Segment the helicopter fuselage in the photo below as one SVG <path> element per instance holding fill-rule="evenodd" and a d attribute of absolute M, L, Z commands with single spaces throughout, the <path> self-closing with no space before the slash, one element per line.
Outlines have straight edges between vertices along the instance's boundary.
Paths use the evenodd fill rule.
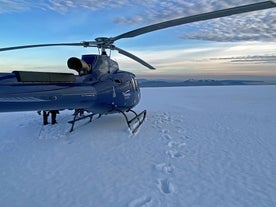
<path fill-rule="evenodd" d="M 90 74 L 84 75 L 82 76 L 70 74 L 62 75 L 68 80 L 61 82 L 56 82 L 53 76 L 51 81 L 47 81 L 40 77 L 39 81 L 31 81 L 24 77 L 25 73 L 29 72 L 16 71 L 12 73 L 0 73 L 0 112 L 25 111 L 55 110 L 72 109 L 82 109 L 95 114 L 106 114 L 118 111 L 126 111 L 137 105 L 140 99 L 140 90 L 134 74 L 128 72 L 117 70 L 116 72 L 104 74 L 101 78 L 96 79 Z M 35 72 L 32 76 L 46 76 L 48 77 L 56 73 L 43 73 Z M 19 79 L 23 76 L 22 80 Z"/>

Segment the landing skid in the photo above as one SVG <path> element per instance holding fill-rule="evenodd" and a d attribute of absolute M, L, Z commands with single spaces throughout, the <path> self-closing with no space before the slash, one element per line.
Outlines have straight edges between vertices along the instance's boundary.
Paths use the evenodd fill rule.
<path fill-rule="evenodd" d="M 124 117 L 131 132 L 134 133 L 135 133 L 144 121 L 146 116 L 146 110 L 145 110 L 138 114 L 134 111 L 130 109 L 125 112 L 118 109 L 116 109 L 114 110 L 122 114 L 123 114 Z M 91 122 L 93 118 L 94 114 L 95 115 L 97 114 L 91 113 L 87 115 L 82 115 L 84 114 L 84 110 L 83 109 L 79 109 L 75 111 L 73 120 L 67 122 L 71 124 L 71 128 L 70 131 L 71 133 L 74 129 L 75 124 L 76 122 L 84 119 L 89 118 L 89 122 Z M 134 115 L 135 116 L 131 119 L 128 118 L 126 114 L 126 112 L 132 112 Z M 98 117 L 99 118 L 101 117 L 101 113 Z"/>
<path fill-rule="evenodd" d="M 84 110 L 80 109 L 79 109 L 75 111 L 73 120 L 67 122 L 71 124 L 72 124 L 70 131 L 71 133 L 74 129 L 74 126 L 76 122 L 87 118 L 90 118 L 89 122 L 91 122 L 93 117 L 96 114 L 91 113 L 87 115 L 82 115 L 84 114 Z"/>
<path fill-rule="evenodd" d="M 128 112 L 132 112 L 134 115 L 135 116 L 131 119 L 128 118 L 126 114 L 126 113 L 120 110 L 116 110 L 121 113 L 122 113 L 126 121 L 129 128 L 132 133 L 135 133 L 144 121 L 146 116 L 146 110 L 145 110 L 138 114 L 134 111 L 130 109 L 125 112 Z"/>

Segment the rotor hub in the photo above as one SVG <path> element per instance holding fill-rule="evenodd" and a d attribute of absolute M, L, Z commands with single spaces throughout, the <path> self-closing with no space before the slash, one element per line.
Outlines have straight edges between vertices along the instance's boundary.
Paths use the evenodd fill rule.
<path fill-rule="evenodd" d="M 105 47 L 105 48 L 111 45 L 113 42 L 111 39 L 112 38 L 104 37 L 97 37 L 96 39 L 95 37 L 95 41 L 96 41 L 98 46 L 101 47 Z"/>

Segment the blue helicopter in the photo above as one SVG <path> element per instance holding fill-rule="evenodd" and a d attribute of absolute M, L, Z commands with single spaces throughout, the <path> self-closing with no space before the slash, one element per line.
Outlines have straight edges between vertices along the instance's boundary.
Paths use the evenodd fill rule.
<path fill-rule="evenodd" d="M 81 59 L 74 57 L 69 58 L 67 62 L 68 68 L 77 71 L 78 75 L 71 73 L 65 73 L 18 71 L 14 71 L 10 73 L 0 73 L 0 112 L 31 111 L 43 111 L 62 110 L 66 109 L 75 110 L 73 120 L 68 122 L 72 125 L 70 131 L 73 131 L 74 126 L 77 121 L 87 118 L 91 121 L 94 115 L 100 116 L 115 113 L 121 113 L 124 117 L 130 130 L 135 133 L 144 121 L 146 116 L 146 110 L 138 113 L 131 109 L 138 104 L 141 97 L 140 90 L 136 77 L 133 73 L 120 70 L 118 64 L 107 55 L 106 50 L 116 50 L 120 53 L 134 60 L 151 69 L 156 69 L 138 57 L 122 49 L 115 46 L 114 42 L 121 39 L 135 37 L 147 33 L 166 28 L 184 24 L 228 16 L 248 12 L 272 8 L 276 6 L 275 2 L 269 1 L 236 7 L 171 20 L 139 28 L 114 37 L 99 37 L 92 41 L 85 41 L 78 43 L 65 43 L 43 44 L 18 46 L 12 47 L 0 48 L 0 52 L 4 51 L 31 48 L 39 47 L 58 46 L 71 46 L 98 47 L 100 54 L 92 54 L 82 55 Z M 127 116 L 128 112 L 133 114 L 132 119 Z M 85 116 L 83 112 L 87 112 Z"/>

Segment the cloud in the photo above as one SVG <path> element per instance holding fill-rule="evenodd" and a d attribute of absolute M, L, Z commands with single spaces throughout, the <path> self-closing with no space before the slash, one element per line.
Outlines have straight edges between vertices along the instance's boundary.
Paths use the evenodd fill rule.
<path fill-rule="evenodd" d="M 2 13 L 6 13 L 22 11 L 28 10 L 29 6 L 27 6 L 24 2 L 20 1 L 14 1 L 4 0 L 0 0 L 0 14 Z"/>
<path fill-rule="evenodd" d="M 261 63 L 259 64 L 268 63 L 276 63 L 276 55 L 257 55 L 253 56 L 242 56 L 230 57 L 214 58 L 210 58 L 210 60 L 217 60 L 228 61 L 232 63 Z"/>
<path fill-rule="evenodd" d="M 119 0 L 115 1 L 111 0 L 100 1 L 96 0 L 35 0 L 37 1 L 29 0 L 16 0 L 12 1 L 6 0 L 0 0 L 0 13 L 23 12 L 34 8 L 38 8 L 42 10 L 51 10 L 60 13 L 65 13 L 70 11 L 70 9 L 78 8 L 83 9 L 87 9 L 95 11 L 96 10 L 110 8 L 122 7 L 126 4 L 128 4 L 128 0 Z"/>
<path fill-rule="evenodd" d="M 119 0 L 115 1 L 111 0 L 100 1 L 96 0 L 74 0 L 76 1 L 70 0 L 50 0 L 48 4 L 47 5 L 48 9 L 52 10 L 57 12 L 64 13 L 68 12 L 70 9 L 75 8 L 86 9 L 94 11 L 101 9 L 112 8 L 119 8 L 125 5 L 126 4 L 128 4 L 128 0 Z"/>
<path fill-rule="evenodd" d="M 142 18 L 144 23 L 151 23 L 158 22 L 181 17 L 193 15 L 201 13 L 213 11 L 232 7 L 236 6 L 249 4 L 254 3 L 261 2 L 264 0 L 226 0 L 222 1 L 216 0 L 217 1 L 203 0 L 192 1 L 190 0 L 178 0 L 164 1 L 148 0 L 146 1 L 140 1 L 136 3 L 132 2 L 132 3 L 128 2 L 128 4 L 132 4 L 136 7 L 132 11 L 129 16 L 124 15 L 123 17 L 119 17 L 117 20 L 118 23 L 126 24 L 130 24 L 132 25 L 137 23 L 141 23 L 141 21 L 135 22 L 138 16 Z"/>
<path fill-rule="evenodd" d="M 181 36 L 182 39 L 189 39 L 206 40 L 222 42 L 247 41 L 275 41 L 276 37 L 276 9 L 270 9 L 264 11 L 254 12 L 212 20 L 190 24 L 183 26 L 183 32 Z M 128 16 L 119 17 L 116 21 L 116 23 L 133 25 L 134 24 L 143 24 L 156 23 L 162 21 L 203 13 L 232 7 L 242 5 L 260 2 L 255 0 L 233 0 L 215 1 L 203 0 L 195 1 L 179 0 L 160 2 L 152 0 L 146 5 L 141 5 L 145 8 L 142 13 L 127 17 Z"/>
<path fill-rule="evenodd" d="M 119 0 L 115 1 L 111 0 L 100 1 L 96 0 L 18 0 L 11 1 L 7 0 L 0 0 L 0 13 L 17 12 L 27 11 L 34 8 L 44 10 L 49 10 L 64 14 L 69 12 L 73 9 L 85 9 L 93 11 L 102 10 L 113 13 L 114 23 L 124 25 L 138 26 L 143 26 L 167 20 L 223 9 L 241 5 L 249 4 L 264 1 L 262 0 L 218 0 L 214 1 L 206 0 L 143 0 L 139 1 L 131 0 Z M 185 39 L 209 40 L 221 42 L 246 41 L 275 41 L 276 37 L 276 8 L 263 11 L 255 12 L 229 17 L 189 24 L 178 28 L 180 38 Z"/>
<path fill-rule="evenodd" d="M 146 70 L 143 66 L 124 56 L 114 53 L 113 56 L 118 62 L 122 70 L 126 69 L 131 71 L 140 76 L 144 74 L 156 76 L 161 74 L 166 75 L 179 74 L 180 76 L 184 76 L 188 74 L 207 74 L 211 75 L 222 74 L 259 74 L 276 75 L 275 65 L 276 63 L 276 58 L 275 49 L 276 43 L 265 44 L 261 42 L 253 42 L 249 44 L 248 42 L 240 43 L 242 42 L 228 43 L 214 42 L 207 45 L 188 48 L 172 48 L 169 46 L 160 50 L 130 50 L 128 51 L 136 55 L 152 65 L 157 69 L 156 71 Z"/>
<path fill-rule="evenodd" d="M 196 32 L 192 32 L 184 34 L 181 38 L 186 39 L 195 39 L 215 41 L 222 42 L 229 41 L 227 42 L 238 41 L 275 41 L 276 37 L 276 11 L 261 11 L 258 12 L 231 17 L 224 18 L 217 20 L 211 20 L 203 24 L 194 24 L 194 27 L 197 28 Z"/>

